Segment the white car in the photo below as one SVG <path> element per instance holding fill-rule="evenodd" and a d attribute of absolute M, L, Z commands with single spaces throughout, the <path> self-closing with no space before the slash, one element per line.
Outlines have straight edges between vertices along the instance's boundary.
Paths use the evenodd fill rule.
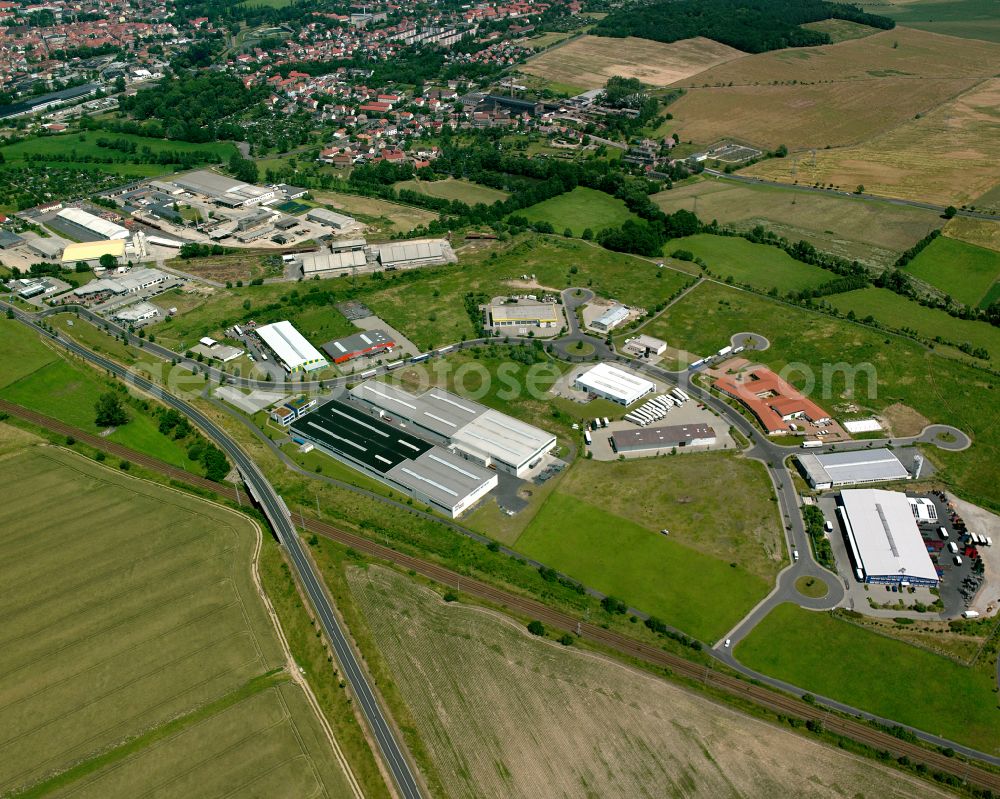
<path fill-rule="evenodd" d="M 793 562 L 797 562 L 799 558 L 799 554 L 797 549 L 794 549 L 792 553 L 793 557 Z"/>
<path fill-rule="evenodd" d="M 724 643 L 724 647 L 728 649 L 731 645 L 731 639 L 727 638 Z"/>

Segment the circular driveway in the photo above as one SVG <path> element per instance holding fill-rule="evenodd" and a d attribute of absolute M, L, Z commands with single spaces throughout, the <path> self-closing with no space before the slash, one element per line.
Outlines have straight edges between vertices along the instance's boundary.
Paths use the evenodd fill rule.
<path fill-rule="evenodd" d="M 730 343 L 734 349 L 742 346 L 747 350 L 763 351 L 769 348 L 770 344 L 769 340 L 762 335 L 751 332 L 741 332 L 731 336 Z"/>

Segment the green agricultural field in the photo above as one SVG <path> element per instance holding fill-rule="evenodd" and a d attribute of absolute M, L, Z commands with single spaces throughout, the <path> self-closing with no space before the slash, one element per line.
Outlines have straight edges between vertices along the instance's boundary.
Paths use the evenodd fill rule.
<path fill-rule="evenodd" d="M 0 385 L 0 389 L 4 388 L 37 370 L 58 359 L 56 352 L 44 344 L 41 338 L 17 321 L 0 318 Z"/>
<path fill-rule="evenodd" d="M 0 350 L 0 382 L 0 397 L 58 419 L 92 433 L 102 432 L 94 423 L 94 405 L 101 394 L 112 389 L 113 384 L 105 380 L 97 371 L 71 362 L 44 347 L 32 331 L 12 320 L 0 320 L 0 340 L 12 344 L 12 350 Z M 128 405 L 130 421 L 107 436 L 108 440 L 145 452 L 180 467 L 199 473 L 204 473 L 200 465 L 188 459 L 184 444 L 159 433 L 157 420 L 133 404 Z M 8 375 L 14 376 L 14 380 L 6 380 Z"/>
<path fill-rule="evenodd" d="M 34 137 L 0 148 L 6 166 L 20 167 L 27 164 L 26 155 L 47 156 L 56 154 L 73 160 L 52 162 L 53 166 L 68 167 L 115 172 L 121 174 L 147 177 L 171 172 L 180 167 L 179 163 L 171 164 L 139 163 L 137 158 L 119 150 L 97 146 L 98 139 L 118 140 L 123 139 L 135 144 L 140 154 L 146 147 L 154 154 L 169 152 L 189 154 L 204 153 L 210 157 L 199 163 L 224 162 L 237 150 L 230 142 L 192 143 L 101 131 L 86 131 L 75 133 Z M 86 158 L 114 158 L 115 163 L 94 163 Z"/>
<path fill-rule="evenodd" d="M 885 289 L 870 287 L 863 289 L 830 296 L 825 300 L 844 313 L 852 310 L 858 320 L 869 316 L 892 328 L 914 330 L 921 336 L 932 340 L 938 336 L 958 344 L 968 343 L 977 348 L 985 348 L 993 358 L 1000 358 L 1000 329 L 985 322 L 957 319 L 942 310 L 927 307 Z"/>
<path fill-rule="evenodd" d="M 797 261 L 782 250 L 772 246 L 752 243 L 742 238 L 707 234 L 699 234 L 694 236 L 671 240 L 664 246 L 664 253 L 669 254 L 679 250 L 686 250 L 701 258 L 714 276 L 727 280 L 731 277 L 737 283 L 745 283 L 763 290 L 775 289 L 782 294 L 815 288 L 837 276 L 816 266 Z"/>
<path fill-rule="evenodd" d="M 900 254 L 942 223 L 934 211 L 844 197 L 833 194 L 813 193 L 772 186 L 741 183 L 723 179 L 704 178 L 679 185 L 650 197 L 666 212 L 671 213 L 681 209 L 695 210 L 702 219 L 713 219 L 742 231 L 759 224 L 791 241 L 806 240 L 823 251 L 880 267 L 892 266 Z"/>
<path fill-rule="evenodd" d="M 762 463 L 722 453 L 686 453 L 676 457 L 636 459 L 607 463 L 594 460 L 578 460 L 559 484 L 559 493 L 587 503 L 601 495 L 600 508 L 656 533 L 665 528 L 670 530 L 670 540 L 727 562 L 736 562 L 743 570 L 771 582 L 787 560 L 782 526 L 773 497 L 773 488 Z M 614 485 L 614 491 L 604 491 L 605 487 Z"/>
<path fill-rule="evenodd" d="M 939 236 L 906 266 L 905 271 L 944 291 L 958 301 L 974 307 L 980 305 L 1000 278 L 1000 252 L 971 244 L 945 236 Z"/>
<path fill-rule="evenodd" d="M 497 201 L 506 199 L 509 195 L 505 192 L 465 180 L 450 178 L 437 181 L 427 181 L 415 179 L 394 184 L 396 191 L 409 190 L 432 197 L 449 200 L 457 200 L 472 205 L 479 203 L 490 205 Z"/>
<path fill-rule="evenodd" d="M 0 603 L 5 621 L 0 666 L 5 677 L 0 686 L 0 792 L 32 796 L 131 797 L 161 792 L 200 798 L 249 791 L 268 796 L 349 795 L 346 779 L 302 691 L 283 673 L 284 657 L 252 579 L 251 562 L 259 533 L 246 517 L 188 495 L 131 478 L 72 453 L 50 447 L 31 447 L 0 462 L 0 481 L 7 486 L 30 486 L 31 490 L 9 492 L 0 513 L 0 579 L 7 588 Z"/>
<path fill-rule="evenodd" d="M 1000 42 L 1000 23 L 995 4 L 992 0 L 883 0 L 879 2 L 864 3 L 864 8 L 868 11 L 893 18 L 899 25 L 951 36 Z"/>
<path fill-rule="evenodd" d="M 993 476 L 1000 453 L 1000 434 L 991 415 L 982 410 L 996 406 L 996 380 L 988 373 L 940 355 L 912 341 L 829 316 L 714 283 L 702 283 L 642 331 L 704 356 L 729 342 L 731 334 L 751 330 L 769 338 L 770 349 L 755 354 L 755 359 L 779 370 L 790 364 L 800 364 L 788 373 L 789 380 L 807 390 L 813 377 L 811 396 L 835 415 L 847 399 L 873 411 L 913 411 L 931 421 L 954 424 L 972 437 L 974 445 L 960 454 L 929 449 L 929 457 L 938 464 L 942 476 L 960 493 L 981 504 L 1000 509 L 1000 492 Z M 856 374 L 853 389 L 847 376 Z"/>
<path fill-rule="evenodd" d="M 638 218 L 627 209 L 623 201 L 603 192 L 579 186 L 569 192 L 539 203 L 517 212 L 516 216 L 527 218 L 531 222 L 549 222 L 556 232 L 561 234 L 565 229 L 570 229 L 575 236 L 580 236 L 588 227 L 596 235 L 601 229 L 619 226 L 627 220 L 638 221 Z"/>
<path fill-rule="evenodd" d="M 837 699 L 875 714 L 943 736 L 995 755 L 1000 753 L 1000 738 L 995 734 L 1000 724 L 1000 712 L 995 691 L 995 672 L 991 668 L 965 668 L 950 659 L 864 629 L 829 615 L 806 610 L 784 603 L 772 611 L 735 650 L 736 657 L 745 665 L 826 697 Z"/>
<path fill-rule="evenodd" d="M 736 564 L 721 560 L 709 552 L 700 552 L 608 511 L 597 497 L 587 502 L 557 490 L 546 502 L 516 544 L 516 549 L 601 591 L 620 597 L 631 606 L 655 616 L 701 640 L 714 642 L 746 614 L 769 591 L 770 583 Z"/>

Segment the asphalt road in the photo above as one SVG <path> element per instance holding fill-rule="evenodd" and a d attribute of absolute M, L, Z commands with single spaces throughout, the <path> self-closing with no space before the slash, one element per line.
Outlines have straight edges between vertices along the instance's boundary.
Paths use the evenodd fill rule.
<path fill-rule="evenodd" d="M 60 335 L 43 332 L 28 315 L 16 309 L 14 314 L 18 320 L 57 341 L 72 353 L 91 362 L 182 413 L 221 447 L 239 471 L 248 489 L 262 508 L 280 543 L 285 547 L 338 659 L 400 794 L 403 799 L 420 799 L 423 794 L 409 761 L 375 696 L 367 676 L 361 667 L 343 629 L 335 615 L 330 600 L 317 575 L 312 562 L 305 552 L 283 501 L 259 468 L 222 429 L 200 411 L 146 379 Z"/>

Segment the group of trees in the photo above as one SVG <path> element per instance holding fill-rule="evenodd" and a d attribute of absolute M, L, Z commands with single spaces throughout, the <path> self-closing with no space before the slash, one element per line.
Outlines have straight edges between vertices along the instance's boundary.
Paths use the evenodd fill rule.
<path fill-rule="evenodd" d="M 620 38 L 632 36 L 666 42 L 703 36 L 747 52 L 756 53 L 792 47 L 801 47 L 828 44 L 832 39 L 825 33 L 800 27 L 804 23 L 833 19 L 843 19 L 883 29 L 892 29 L 895 24 L 890 18 L 865 12 L 856 5 L 828 2 L 824 0 L 659 0 L 646 5 L 628 5 L 612 12 L 598 23 L 594 31 L 597 35 Z"/>
<path fill-rule="evenodd" d="M 122 111 L 141 121 L 149 120 L 157 124 L 144 126 L 135 131 L 156 137 L 200 143 L 224 139 L 242 140 L 242 130 L 238 124 L 226 119 L 255 105 L 266 97 L 266 89 L 261 87 L 247 88 L 237 77 L 223 73 L 205 72 L 163 81 L 155 87 L 144 89 L 131 96 L 119 97 L 119 105 Z"/>

